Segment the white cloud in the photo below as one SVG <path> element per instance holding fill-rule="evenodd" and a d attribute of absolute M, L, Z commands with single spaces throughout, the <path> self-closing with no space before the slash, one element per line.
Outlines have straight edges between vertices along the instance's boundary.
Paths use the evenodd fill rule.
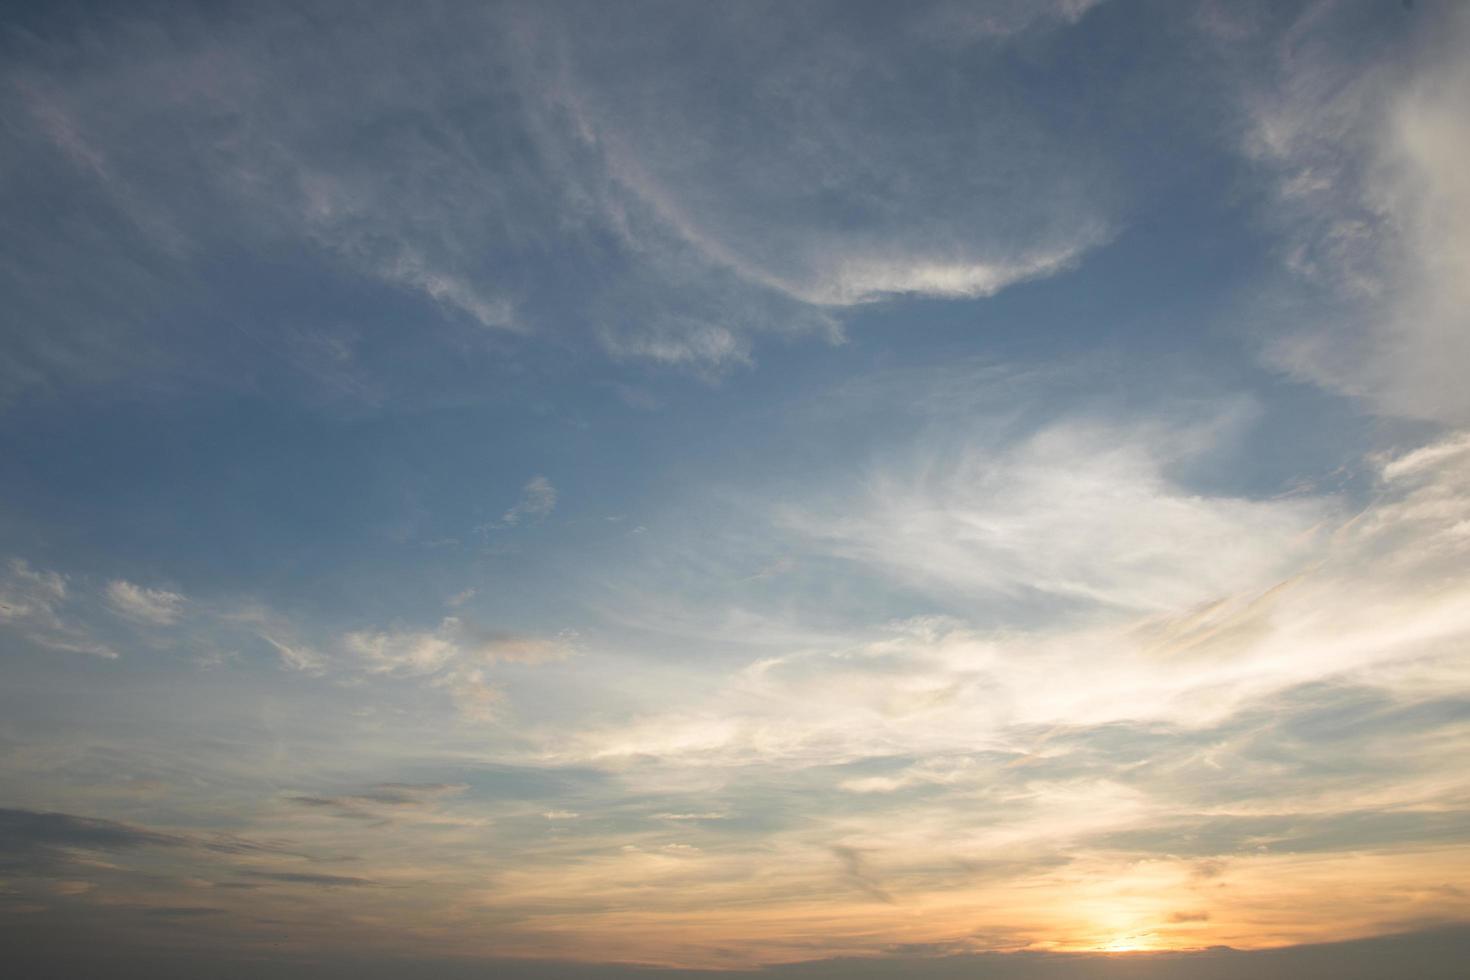
<path fill-rule="evenodd" d="M 1071 148 L 1075 119 L 1005 92 L 1005 39 L 1076 23 L 1092 4 L 1066 0 L 1048 4 L 928 5 L 877 12 L 892 30 L 851 30 L 844 15 L 814 34 L 810 12 L 701 7 L 695 24 L 631 6 L 591 27 L 564 7 L 461 7 L 432 18 L 390 16 L 392 45 L 375 29 L 346 21 L 329 28 L 297 9 L 259 9 L 224 26 L 185 15 L 161 25 L 137 14 L 94 25 L 103 43 L 72 53 L 85 70 L 60 72 L 46 58 L 18 58 L 4 97 L 17 122 L 6 145 L 38 181 L 0 180 L 0 193 L 15 210 L 42 185 L 122 220 L 133 237 L 127 258 L 98 250 L 96 229 L 54 231 L 45 249 L 14 257 L 27 282 L 47 283 L 62 268 L 89 266 L 89 288 L 60 304 L 52 292 L 25 297 L 46 316 L 2 381 L 15 386 L 180 368 L 155 324 L 183 287 L 179 258 L 233 250 L 256 256 L 296 255 L 413 295 L 448 315 L 432 321 L 438 341 L 472 350 L 509 344 L 518 335 L 577 333 L 614 355 L 712 376 L 752 362 L 759 335 L 840 338 L 840 309 L 899 293 L 973 298 L 1064 269 L 1113 233 L 1119 208 L 1113 182 L 1092 154 Z M 342 393 L 385 404 L 394 381 L 363 356 Z M 259 323 L 255 335 L 267 347 L 290 342 Z M 956 77 L 953 85 L 928 70 L 937 61 Z M 234 365 L 214 365 L 220 378 L 238 378 Z M 698 46 L 724 36 L 716 58 Z M 76 323 L 104 323 L 93 335 Z"/>
<path fill-rule="evenodd" d="M 448 636 L 458 621 L 450 617 L 439 632 L 426 633 L 418 632 L 389 633 L 385 632 L 350 632 L 343 637 L 343 644 L 347 651 L 360 659 L 369 671 L 384 673 L 424 674 L 436 672 L 460 654 L 460 649 Z"/>
<path fill-rule="evenodd" d="M 1459 7 L 1445 14 L 1431 40 L 1384 50 L 1394 53 L 1368 65 L 1339 57 L 1331 8 L 1318 7 L 1306 14 L 1287 44 L 1271 85 L 1260 89 L 1252 79 L 1249 152 L 1276 176 L 1278 191 L 1272 214 L 1288 240 L 1287 268 L 1331 299 L 1327 313 L 1310 312 L 1306 323 L 1289 330 L 1270 347 L 1271 359 L 1295 374 L 1361 399 L 1381 413 L 1459 424 L 1470 422 L 1470 386 L 1463 384 L 1463 367 L 1470 359 L 1470 231 L 1470 122 L 1462 109 L 1470 99 L 1470 67 L 1462 55 L 1470 33 L 1470 17 Z"/>
<path fill-rule="evenodd" d="M 546 477 L 538 475 L 529 480 L 522 489 L 520 499 L 503 514 L 499 521 L 486 527 L 491 529 L 515 527 L 525 522 L 537 521 L 550 515 L 555 508 L 558 497 L 556 488 Z"/>
<path fill-rule="evenodd" d="M 88 630 L 62 617 L 61 609 L 69 599 L 67 579 L 59 573 L 35 570 L 23 559 L 11 559 L 0 574 L 0 623 L 17 631 L 31 642 L 44 647 L 65 652 L 81 652 L 110 659 L 118 657 L 116 651 L 94 638 Z"/>
<path fill-rule="evenodd" d="M 260 637 L 276 651 L 283 666 L 289 669 L 312 675 L 320 675 L 326 672 L 329 662 L 327 657 L 312 647 L 296 642 L 285 642 L 265 633 L 260 633 Z"/>
<path fill-rule="evenodd" d="M 825 272 L 820 280 L 805 285 L 773 279 L 771 283 L 812 303 L 843 306 L 865 303 L 900 294 L 917 294 L 948 298 L 974 299 L 992 296 L 1010 285 L 1052 275 L 1074 264 L 1081 254 L 1097 244 L 1106 236 L 1100 228 L 1093 233 L 1083 229 L 1076 240 L 1053 252 L 998 261 L 949 261 L 921 256 L 882 258 L 857 258 L 841 262 Z"/>
<path fill-rule="evenodd" d="M 809 538 L 818 549 L 926 588 L 981 597 L 987 593 L 1016 597 L 1038 594 L 1129 610 L 1155 611 L 1207 600 L 1281 571 L 1328 509 L 1321 500 L 1255 500 L 1191 493 L 1168 478 L 1167 469 L 1203 449 L 1206 435 L 1153 425 L 1131 429 L 1097 423 L 1064 423 L 1039 432 L 1018 445 L 927 445 L 911 455 L 888 460 L 866 476 L 861 497 L 785 509 L 784 526 Z"/>
<path fill-rule="evenodd" d="M 793 15 L 778 28 L 767 19 L 707 10 L 719 26 L 701 33 L 726 38 L 714 56 L 673 23 L 611 20 L 606 31 L 590 35 L 550 16 L 533 32 L 558 66 L 542 84 L 573 138 L 603 162 L 612 183 L 594 196 L 610 215 L 649 212 L 657 225 L 710 262 L 752 284 L 817 307 L 844 307 L 902 293 L 971 298 L 990 295 L 1013 283 L 1055 273 L 1110 236 L 1114 223 L 1108 181 L 1087 156 L 1063 148 L 1054 119 L 1039 105 L 1002 97 L 991 72 L 1004 55 L 997 45 L 961 51 L 958 46 L 984 37 L 996 42 L 1030 25 L 1073 23 L 1092 3 L 930 5 L 887 10 L 888 29 L 872 33 L 827 27 L 808 36 L 813 20 Z M 939 61 L 968 82 L 961 90 L 927 86 L 925 70 Z M 627 35 L 650 55 L 634 74 L 615 60 Z M 636 222 L 622 225 L 630 236 L 647 233 Z M 705 331 L 709 316 L 688 321 Z"/>
<path fill-rule="evenodd" d="M 615 764 L 637 758 L 725 771 L 747 765 L 802 768 L 897 756 L 919 760 L 906 772 L 849 777 L 843 785 L 856 794 L 890 793 L 910 786 L 968 783 L 975 773 L 953 757 L 986 751 L 1030 755 L 1041 731 L 1121 724 L 1204 727 L 1293 686 L 1319 683 L 1370 684 L 1409 696 L 1445 695 L 1470 683 L 1458 658 L 1470 631 L 1470 439 L 1457 437 L 1384 461 L 1377 497 L 1356 515 L 1329 500 L 1259 503 L 1188 497 L 1165 487 L 1150 468 L 1112 470 L 1104 487 L 1084 456 L 1075 500 L 1038 492 L 1030 526 L 1009 509 L 1005 518 L 959 522 L 985 529 L 982 541 L 1008 527 L 1031 549 L 1079 563 L 1079 575 L 1058 579 L 1050 562 L 1035 563 L 989 546 L 933 558 L 948 583 L 989 589 L 1007 569 L 1019 584 L 1061 589 L 1088 601 L 1093 613 L 1027 628 L 993 628 L 953 618 L 919 617 L 838 645 L 817 645 L 753 662 L 718 689 L 678 707 L 651 709 L 624 724 L 584 731 L 547 747 L 553 758 Z M 916 506 L 909 545 L 897 530 L 855 553 L 855 559 L 916 574 L 917 567 L 886 549 L 913 546 L 916 554 L 937 548 L 947 533 L 923 526 L 933 516 Z M 1108 574 L 1092 581 L 1085 553 L 1097 548 Z M 1005 481 L 982 473 L 960 483 L 994 487 Z M 1159 537 L 1129 514 L 1156 515 Z M 1150 560 L 1139 563 L 1112 550 L 1140 549 Z"/>
<path fill-rule="evenodd" d="M 179 619 L 186 601 L 184 596 L 170 591 L 146 588 L 123 580 L 112 580 L 105 589 L 106 602 L 118 614 L 135 621 L 156 625 L 171 625 Z"/>
<path fill-rule="evenodd" d="M 575 651 L 573 633 L 563 633 L 550 638 L 488 630 L 458 617 L 445 617 L 434 630 L 352 631 L 341 637 L 341 646 L 354 665 L 372 674 L 425 678 L 430 685 L 446 689 L 462 713 L 471 718 L 490 719 L 504 697 L 488 668 L 498 663 L 539 664 L 566 658 Z"/>
<path fill-rule="evenodd" d="M 506 663 L 534 664 L 566 658 L 573 650 L 574 634 L 567 632 L 548 638 L 485 629 L 458 617 L 445 617 L 433 631 L 352 631 L 343 636 L 342 645 L 368 672 L 418 675 L 434 673 L 455 661 L 472 661 L 479 664 Z"/>
<path fill-rule="evenodd" d="M 420 256 L 405 250 L 373 267 L 384 280 L 419 291 L 443 307 L 469 316 L 481 326 L 488 328 L 518 330 L 522 327 L 516 316 L 514 306 L 509 300 L 473 283 L 465 277 L 433 268 Z"/>
<path fill-rule="evenodd" d="M 54 616 L 56 607 L 67 598 L 66 579 L 57 573 L 36 571 L 24 560 L 12 559 L 8 564 L 4 579 L 0 583 L 0 620 L 11 622 L 34 618 L 48 618 Z"/>
<path fill-rule="evenodd" d="M 661 317 L 631 333 L 604 328 L 601 339 L 604 346 L 614 356 L 625 358 L 644 358 L 661 364 L 698 369 L 720 370 L 735 365 L 750 365 L 749 340 L 721 324 L 685 317 Z"/>
<path fill-rule="evenodd" d="M 1003 39 L 1035 25 L 1049 26 L 1076 24 L 1089 10 L 1101 4 L 1102 0 L 991 0 L 981 3 L 947 0 L 933 5 L 923 13 L 914 26 L 915 32 L 932 43 L 943 45 L 963 45 L 985 40 Z"/>
<path fill-rule="evenodd" d="M 729 813 L 722 811 L 706 811 L 708 812 L 664 813 L 655 814 L 655 819 L 678 822 L 695 821 L 718 821 L 728 819 Z"/>

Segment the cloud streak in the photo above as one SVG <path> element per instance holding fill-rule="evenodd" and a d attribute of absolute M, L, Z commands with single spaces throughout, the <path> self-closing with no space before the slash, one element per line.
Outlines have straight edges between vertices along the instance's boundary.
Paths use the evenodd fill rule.
<path fill-rule="evenodd" d="M 58 573 L 36 571 L 23 559 L 11 559 L 5 572 L 0 577 L 0 623 L 15 631 L 30 642 L 52 650 L 71 653 L 85 653 L 113 660 L 119 655 L 111 647 L 98 641 L 85 629 L 63 618 L 60 611 L 70 597 L 66 578 Z"/>
<path fill-rule="evenodd" d="M 144 587 L 122 580 L 114 580 L 107 585 L 105 592 L 107 601 L 114 611 L 126 618 L 153 625 L 171 625 L 180 618 L 186 599 L 178 593 Z"/>

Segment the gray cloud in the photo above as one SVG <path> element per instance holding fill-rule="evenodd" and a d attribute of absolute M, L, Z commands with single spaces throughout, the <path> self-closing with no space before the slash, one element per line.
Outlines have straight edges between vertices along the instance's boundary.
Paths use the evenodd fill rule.
<path fill-rule="evenodd" d="M 841 845 L 834 845 L 831 850 L 841 864 L 844 879 L 862 893 L 878 901 L 890 904 L 896 903 L 894 897 L 883 887 L 878 878 L 871 870 L 861 851 L 852 847 Z"/>
<path fill-rule="evenodd" d="M 201 906 L 168 906 L 166 907 L 148 907 L 141 910 L 144 915 L 156 918 L 171 919 L 187 919 L 226 914 L 225 910 L 213 907 Z"/>
<path fill-rule="evenodd" d="M 359 887 L 375 885 L 374 881 L 359 877 L 303 872 L 264 871 L 258 870 L 244 870 L 237 873 L 246 877 L 259 880 L 290 884 L 301 884 L 325 887 Z"/>
<path fill-rule="evenodd" d="M 128 823 L 65 813 L 8 808 L 0 810 L 0 863 L 13 871 L 48 876 L 59 874 L 78 864 L 78 851 L 124 852 L 158 848 L 235 856 L 279 853 L 284 849 L 276 843 L 255 841 L 226 834 L 177 833 L 160 831 Z"/>
<path fill-rule="evenodd" d="M 286 796 L 286 801 L 302 807 L 325 810 L 341 818 L 379 821 L 391 819 L 394 811 L 406 809 L 416 810 L 430 806 L 443 799 L 457 795 L 467 788 L 464 784 L 444 784 L 385 783 L 359 793 L 327 797 L 306 795 Z"/>
<path fill-rule="evenodd" d="M 71 814 L 0 808 L 0 853 L 8 864 L 17 863 L 33 866 L 48 865 L 62 860 L 66 848 L 107 850 L 130 849 L 145 847 L 180 847 L 189 843 L 187 838 L 114 821 L 76 816 Z"/>

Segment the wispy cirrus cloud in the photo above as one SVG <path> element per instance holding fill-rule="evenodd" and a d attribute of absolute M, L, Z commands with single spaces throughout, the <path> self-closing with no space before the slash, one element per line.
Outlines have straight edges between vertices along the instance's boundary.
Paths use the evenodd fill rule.
<path fill-rule="evenodd" d="M 1010 99 L 997 87 L 1009 37 L 1070 30 L 1091 4 L 1059 3 L 1043 9 L 1000 4 L 966 12 L 945 3 L 902 11 L 868 10 L 835 32 L 816 29 L 822 10 L 779 7 L 671 16 L 657 3 L 627 8 L 588 32 L 577 8 L 439 8 L 435 17 L 390 17 L 402 45 L 386 45 L 374 28 L 338 21 L 328 28 L 295 9 L 263 7 L 225 25 L 182 14 L 165 30 L 143 13 L 95 18 L 88 30 L 111 42 L 89 50 L 84 71 L 65 70 L 76 50 L 60 38 L 11 40 L 8 149 L 29 165 L 0 181 L 0 201 L 35 228 L 38 244 L 5 260 L 7 286 L 39 325 L 12 338 L 13 362 L 1 380 L 12 395 L 39 387 L 146 377 L 160 383 L 206 354 L 188 341 L 180 320 L 209 316 L 209 298 L 236 287 L 187 268 L 234 249 L 256 257 L 291 248 L 327 277 L 347 276 L 415 302 L 443 351 L 506 350 L 531 337 L 600 345 L 610 355 L 714 375 L 753 362 L 757 337 L 841 337 L 840 309 L 903 293 L 969 299 L 1067 269 L 1117 226 L 1110 177 L 1064 147 L 1067 114 Z M 378 358 L 404 349 L 402 334 L 365 316 L 352 330 L 363 355 L 331 396 L 383 407 L 400 384 Z M 250 359 L 264 350 L 288 354 L 293 335 L 264 312 L 232 325 Z M 79 203 L 75 222 L 48 225 L 23 202 L 62 192 Z M 83 287 L 43 303 L 44 285 L 83 265 L 92 271 Z M 238 364 L 198 366 L 235 385 L 256 377 Z M 965 79 L 963 96 L 928 67 L 938 62 Z M 700 51 L 713 37 L 741 38 L 711 58 Z M 97 246 L 106 234 L 131 242 L 127 256 Z M 987 39 L 981 47 L 955 48 L 960 35 Z"/>
<path fill-rule="evenodd" d="M 1105 448 L 1097 471 L 1064 426 L 1022 443 L 1016 456 L 986 454 L 986 470 L 934 481 L 940 496 L 856 498 L 846 520 L 837 508 L 814 541 L 863 569 L 911 578 L 924 588 L 1021 596 L 1034 591 L 1063 598 L 1072 611 L 1043 628 L 1008 625 L 988 629 L 949 615 L 897 621 L 875 636 L 753 661 L 703 708 L 647 717 L 626 728 L 588 733 L 573 754 L 684 759 L 700 764 L 735 765 L 740 759 L 799 765 L 846 763 L 866 756 L 957 751 L 988 745 L 1012 726 L 1212 719 L 1289 686 L 1372 672 L 1383 683 L 1413 691 L 1440 673 L 1454 684 L 1453 647 L 1470 626 L 1452 570 L 1465 559 L 1470 502 L 1461 489 L 1469 456 L 1460 437 L 1376 463 L 1378 496 L 1356 513 L 1332 498 L 1216 499 L 1182 491 L 1132 453 L 1162 441 L 1152 433 L 1131 446 L 1117 435 L 1084 441 Z M 1034 451 L 1061 436 L 1070 448 L 1055 458 Z M 1129 514 L 1150 515 L 1152 531 L 1129 529 Z M 1087 586 L 1089 561 L 1103 562 L 1097 574 L 1107 589 Z M 870 521 L 894 531 L 873 543 Z M 947 487 L 969 501 L 950 510 Z M 1108 540 L 1088 540 L 1086 528 L 1098 528 Z M 905 559 L 907 544 L 928 561 Z M 881 788 L 884 781 L 858 781 L 860 788 Z M 1013 485 L 1010 459 L 1024 475 Z M 1057 493 L 1038 491 L 1055 479 Z M 1077 683 L 1052 684 L 1062 674 Z"/>
<path fill-rule="evenodd" d="M 722 32 L 689 36 L 680 17 L 634 37 L 561 35 L 559 96 L 604 157 L 615 182 L 709 260 L 756 284 L 816 306 L 842 307 L 904 293 L 953 297 L 988 296 L 1015 282 L 1055 273 L 1110 234 L 1105 180 L 1072 157 L 1049 150 L 1057 122 L 1043 110 L 1028 111 L 987 92 L 993 52 L 953 50 L 954 31 L 934 31 L 931 26 L 955 18 L 996 41 L 1034 21 L 1074 22 L 1088 5 L 1061 4 L 1054 12 L 990 7 L 965 14 L 945 5 L 911 11 L 867 12 L 850 27 L 797 41 L 822 20 L 815 11 L 738 14 L 722 18 Z M 903 70 L 936 59 L 971 81 L 962 99 L 923 85 L 924 72 Z M 610 57 L 630 46 L 644 50 L 655 74 L 635 77 L 615 72 Z M 743 40 L 701 59 L 700 48 L 729 33 Z M 758 119 L 768 138 L 753 142 L 742 138 L 746 119 Z M 786 19 L 791 34 L 777 35 L 765 30 L 768 16 Z M 884 21 L 886 42 L 874 44 L 866 19 Z M 685 85 L 688 74 L 714 72 L 702 86 Z M 895 76 L 912 80 L 900 87 L 878 80 Z M 759 86 L 740 86 L 738 77 L 760 77 Z M 740 144 L 739 164 L 724 149 Z M 712 99 L 728 111 L 710 112 Z"/>
<path fill-rule="evenodd" d="M 1252 500 L 1194 494 L 1172 482 L 1166 470 L 1210 442 L 1210 433 L 1146 426 L 1132 431 L 1103 424 L 1066 422 L 1007 446 L 968 445 L 928 446 L 909 456 L 884 461 L 864 478 L 860 497 L 803 508 L 793 505 L 780 517 L 785 527 L 810 540 L 817 549 L 920 585 L 979 598 L 988 592 L 1020 598 L 1029 593 L 1144 612 L 1202 602 L 1290 567 L 1292 541 L 1303 542 L 1332 509 L 1324 500 Z"/>
<path fill-rule="evenodd" d="M 66 577 L 56 572 L 35 570 L 24 559 L 11 559 L 0 577 L 0 623 L 14 630 L 31 642 L 52 650 L 86 653 L 110 659 L 119 656 L 111 647 L 95 638 L 90 631 L 62 616 L 61 610 L 70 598 Z"/>
<path fill-rule="evenodd" d="M 558 492 L 549 479 L 541 475 L 529 479 L 522 489 L 519 499 L 495 522 L 484 527 L 488 529 L 498 529 L 515 527 L 525 523 L 532 523 L 545 518 L 553 512 L 557 504 Z"/>
<path fill-rule="evenodd" d="M 1465 309 L 1470 308 L 1462 270 L 1470 259 L 1470 192 L 1464 179 L 1464 161 L 1470 154 L 1470 128 L 1459 109 L 1470 95 L 1470 73 L 1461 57 L 1470 22 L 1458 8 L 1419 26 L 1385 38 L 1367 61 L 1346 56 L 1337 41 L 1354 27 L 1352 12 L 1318 5 L 1306 9 L 1284 37 L 1267 72 L 1242 82 L 1248 117 L 1246 151 L 1276 179 L 1270 218 L 1285 237 L 1284 262 L 1302 285 L 1327 295 L 1329 311 L 1267 341 L 1270 359 L 1293 373 L 1363 400 L 1378 412 L 1462 426 L 1470 417 L 1458 366 L 1470 356 Z"/>
<path fill-rule="evenodd" d="M 292 795 L 284 797 L 284 801 L 306 812 L 316 812 L 338 819 L 382 825 L 411 823 L 420 824 L 442 821 L 442 804 L 464 793 L 468 787 L 464 784 L 392 783 L 370 787 L 357 792 L 331 796 L 307 795 Z"/>
<path fill-rule="evenodd" d="M 170 625 L 178 621 L 186 602 L 185 597 L 179 593 L 141 586 L 119 579 L 109 582 L 105 590 L 107 604 L 118 614 L 133 620 L 155 625 Z"/>
<path fill-rule="evenodd" d="M 500 663 L 537 664 L 564 659 L 575 652 L 574 635 L 565 633 L 552 638 L 530 636 L 488 629 L 459 617 L 445 617 L 436 629 L 428 631 L 350 632 L 341 637 L 342 648 L 351 658 L 351 664 L 375 674 L 426 678 L 431 685 L 447 690 L 466 717 L 486 719 L 493 717 L 504 694 L 493 680 L 489 669 Z"/>

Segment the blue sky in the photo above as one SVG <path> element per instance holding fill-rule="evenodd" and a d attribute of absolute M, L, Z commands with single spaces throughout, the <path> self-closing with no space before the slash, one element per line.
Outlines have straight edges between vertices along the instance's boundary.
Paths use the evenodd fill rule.
<path fill-rule="evenodd" d="M 1468 19 L 1457 3 L 1152 3 L 1088 0 L 792 4 L 15 5 L 4 18 L 0 112 L 0 655 L 0 914 L 45 936 L 80 929 L 134 953 L 193 950 L 225 964 L 338 950 L 731 969 L 845 956 L 1048 955 L 1142 953 L 1356 941 L 1465 921 L 1470 789 L 1466 782 L 1470 386 Z"/>

